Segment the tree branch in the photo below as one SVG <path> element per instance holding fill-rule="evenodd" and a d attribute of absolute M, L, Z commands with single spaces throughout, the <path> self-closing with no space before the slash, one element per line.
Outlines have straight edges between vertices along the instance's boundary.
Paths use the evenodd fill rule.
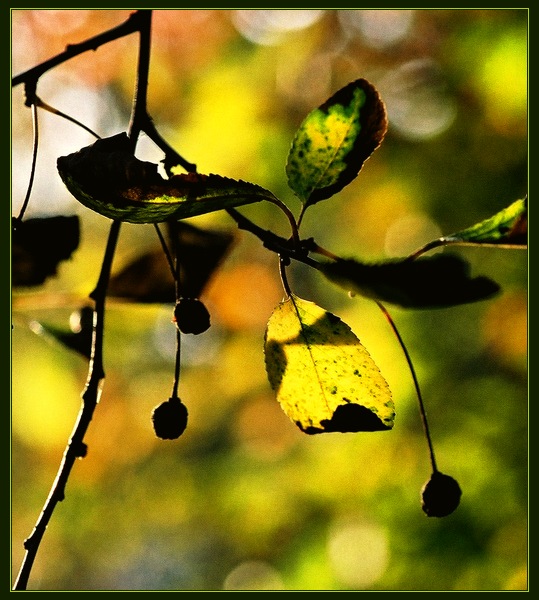
<path fill-rule="evenodd" d="M 145 16 L 145 10 L 140 10 L 131 14 L 127 20 L 122 24 L 87 40 L 83 42 L 75 44 L 69 44 L 64 52 L 59 54 L 48 60 L 16 76 L 12 80 L 12 87 L 30 82 L 36 82 L 45 73 L 55 67 L 87 51 L 94 50 L 105 44 L 140 30 Z"/>
<path fill-rule="evenodd" d="M 42 539 L 57 504 L 64 499 L 66 483 L 77 458 L 83 458 L 86 454 L 86 445 L 83 441 L 93 416 L 94 411 L 99 401 L 104 378 L 103 355 L 103 343 L 105 296 L 113 258 L 120 228 L 120 221 L 114 221 L 111 227 L 107 246 L 98 283 L 91 295 L 95 302 L 93 343 L 87 383 L 82 395 L 82 404 L 78 417 L 51 490 L 32 533 L 24 542 L 26 553 L 14 587 L 15 590 L 25 590 L 27 585 L 33 564 Z"/>
<path fill-rule="evenodd" d="M 314 243 L 312 239 L 301 240 L 287 239 L 276 234 L 269 230 L 265 230 L 257 225 L 233 208 L 227 208 L 227 212 L 235 221 L 239 228 L 248 231 L 257 237 L 262 241 L 264 247 L 278 254 L 283 257 L 296 260 L 315 268 L 319 268 L 319 263 L 307 255 Z M 315 243 L 314 247 L 320 249 Z"/>
<path fill-rule="evenodd" d="M 100 397 L 105 374 L 103 360 L 103 349 L 106 294 L 116 247 L 121 227 L 121 221 L 112 221 L 107 244 L 99 278 L 95 288 L 90 296 L 95 302 L 93 335 L 87 382 L 82 395 L 82 405 L 74 428 L 66 448 L 56 477 L 43 509 L 31 534 L 24 542 L 26 553 L 14 587 L 15 590 L 25 590 L 42 539 L 57 504 L 65 498 L 65 488 L 76 459 L 86 456 L 87 449 L 84 439 Z M 149 69 L 151 28 L 151 11 L 140 11 L 131 15 L 132 19 L 122 26 L 77 46 L 85 51 L 93 46 L 89 43 L 99 44 L 116 39 L 118 30 L 123 31 L 129 22 L 131 27 L 135 21 L 140 33 L 139 60 L 131 120 L 128 134 L 133 146 L 134 151 L 140 131 L 140 125 L 146 114 L 146 101 Z M 57 60 L 46 63 L 39 69 L 31 70 L 30 79 L 61 62 Z M 76 54 L 71 53 L 69 58 Z"/>

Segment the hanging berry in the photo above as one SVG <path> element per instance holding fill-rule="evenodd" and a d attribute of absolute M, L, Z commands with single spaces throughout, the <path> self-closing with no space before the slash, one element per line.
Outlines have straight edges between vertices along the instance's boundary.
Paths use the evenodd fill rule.
<path fill-rule="evenodd" d="M 162 439 L 178 439 L 187 427 L 188 413 L 187 408 L 178 397 L 171 397 L 170 399 L 155 407 L 152 413 L 152 419 L 154 430 L 157 436 Z"/>
<path fill-rule="evenodd" d="M 462 493 L 458 482 L 453 478 L 438 471 L 434 471 L 421 490 L 422 508 L 428 517 L 444 517 L 455 511 L 459 504 Z"/>
<path fill-rule="evenodd" d="M 185 334 L 200 334 L 207 330 L 210 326 L 210 315 L 205 305 L 197 298 L 180 298 L 175 305 L 173 321 L 181 332 Z"/>

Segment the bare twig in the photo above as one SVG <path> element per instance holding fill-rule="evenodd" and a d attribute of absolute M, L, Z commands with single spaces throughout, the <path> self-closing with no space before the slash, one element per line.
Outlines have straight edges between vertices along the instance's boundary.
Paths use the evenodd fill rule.
<path fill-rule="evenodd" d="M 49 105 L 36 95 L 35 96 L 34 101 L 35 99 L 34 105 L 50 113 L 65 119 L 77 125 L 85 130 L 96 138 L 100 140 L 100 136 L 88 127 L 76 119 Z"/>
<path fill-rule="evenodd" d="M 113 257 L 120 228 L 120 222 L 115 221 L 112 225 L 99 279 L 97 286 L 91 296 L 95 301 L 93 342 L 87 382 L 82 395 L 82 403 L 76 423 L 66 449 L 56 477 L 43 509 L 31 534 L 24 542 L 26 553 L 14 587 L 15 590 L 25 590 L 27 585 L 33 564 L 42 539 L 57 504 L 64 499 L 66 484 L 76 459 L 84 457 L 86 453 L 86 445 L 83 441 L 101 394 L 102 384 L 104 378 L 103 353 L 104 310 L 106 291 Z"/>
<path fill-rule="evenodd" d="M 57 475 L 45 504 L 32 533 L 24 542 L 26 553 L 14 587 L 15 590 L 26 590 L 33 564 L 42 539 L 57 504 L 64 499 L 66 485 L 76 459 L 86 456 L 85 436 L 100 398 L 105 375 L 103 361 L 103 347 L 106 294 L 116 247 L 122 221 L 112 221 L 107 244 L 97 285 L 90 296 L 95 301 L 93 337 L 87 381 L 84 391 L 81 395 L 82 403 L 78 418 L 64 453 Z M 27 73 L 28 80 L 19 78 L 23 81 L 37 82 L 37 77 L 50 68 L 86 50 L 93 49 L 102 44 L 138 29 L 140 33 L 139 60 L 131 121 L 128 134 L 134 151 L 146 111 L 146 98 L 149 68 L 151 21 L 151 11 L 140 11 L 132 15 L 126 24 L 75 47 L 71 46 L 59 59 L 49 61 Z"/>
<path fill-rule="evenodd" d="M 254 223 L 249 219 L 233 208 L 227 208 L 227 212 L 234 220 L 240 229 L 248 231 L 257 237 L 262 241 L 264 247 L 278 254 L 304 263 L 317 269 L 320 265 L 314 260 L 308 256 L 308 250 L 307 246 L 311 244 L 311 240 L 298 240 L 297 244 L 294 239 L 287 239 L 276 234 L 269 230 L 264 229 Z"/>
<path fill-rule="evenodd" d="M 53 68 L 87 51 L 94 50 L 105 44 L 140 30 L 144 19 L 144 11 L 136 11 L 130 15 L 126 21 L 122 24 L 87 40 L 80 43 L 68 45 L 65 51 L 38 65 L 16 76 L 12 80 L 12 87 L 25 83 L 32 82 L 37 82 L 42 75 Z"/>
<path fill-rule="evenodd" d="M 39 141 L 38 111 L 34 103 L 32 107 L 33 135 L 33 142 L 32 161 L 29 181 L 26 195 L 17 220 L 21 221 L 28 205 L 32 190 L 35 174 Z"/>
<path fill-rule="evenodd" d="M 152 120 L 147 113 L 142 119 L 141 128 L 148 136 L 165 154 L 165 158 L 163 161 L 165 169 L 168 175 L 170 175 L 172 167 L 179 165 L 183 167 L 188 172 L 197 172 L 196 164 L 189 162 L 182 157 L 164 140 L 158 132 Z"/>

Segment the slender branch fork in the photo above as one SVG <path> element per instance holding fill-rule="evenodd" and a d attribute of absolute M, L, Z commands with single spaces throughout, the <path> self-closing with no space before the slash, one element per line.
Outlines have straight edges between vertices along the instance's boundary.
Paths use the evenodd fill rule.
<path fill-rule="evenodd" d="M 90 296 L 95 302 L 94 315 L 93 338 L 86 387 L 81 395 L 82 403 L 77 420 L 63 456 L 59 469 L 41 513 L 31 534 L 24 542 L 26 553 L 14 586 L 14 590 L 25 590 L 40 544 L 57 504 L 64 499 L 66 484 L 76 459 L 86 456 L 85 436 L 100 398 L 105 375 L 103 363 L 103 350 L 105 307 L 105 302 L 112 264 L 121 226 L 121 221 L 112 221 L 99 279 L 95 288 Z M 141 10 L 131 14 L 125 23 L 82 43 L 68 46 L 65 52 L 12 79 L 13 86 L 24 83 L 27 96 L 26 104 L 34 109 L 40 104 L 36 99 L 37 84 L 39 77 L 52 68 L 88 50 L 95 50 L 101 45 L 138 31 L 140 35 L 139 54 L 136 84 L 130 124 L 128 134 L 134 151 L 139 134 L 148 122 L 146 100 L 149 68 L 152 12 L 148 10 Z"/>

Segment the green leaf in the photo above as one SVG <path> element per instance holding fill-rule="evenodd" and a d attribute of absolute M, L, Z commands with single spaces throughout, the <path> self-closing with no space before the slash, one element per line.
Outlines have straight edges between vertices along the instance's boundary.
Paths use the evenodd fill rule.
<path fill-rule="evenodd" d="M 420 258 L 415 260 L 401 259 L 374 264 L 367 264 L 351 259 L 339 259 L 330 263 L 322 263 L 318 268 L 328 279 L 353 293 L 357 293 L 366 297 L 395 304 L 405 308 L 443 308 L 490 298 L 500 290 L 498 284 L 486 277 L 471 277 L 469 263 L 455 255 L 438 254 L 433 256 Z"/>
<path fill-rule="evenodd" d="M 491 217 L 464 230 L 441 238 L 442 242 L 446 244 L 454 243 L 492 245 L 502 247 L 527 246 L 527 198 L 516 201 Z"/>
<path fill-rule="evenodd" d="M 206 175 L 193 173 L 172 175 L 168 180 L 161 177 L 155 164 L 138 160 L 129 150 L 129 141 L 126 134 L 120 134 L 109 138 L 103 139 L 75 153 L 58 159 L 57 165 L 60 176 L 68 189 L 79 202 L 98 213 L 109 218 L 134 223 L 158 223 L 173 218 L 178 220 L 265 200 L 274 200 L 273 194 L 260 186 L 215 175 Z"/>
<path fill-rule="evenodd" d="M 364 79 L 358 79 L 341 89 L 323 104 L 308 114 L 296 133 L 289 154 L 286 169 L 289 186 L 306 206 L 328 198 L 338 192 L 356 177 L 365 162 L 382 141 L 387 129 L 387 120 L 385 107 L 375 87 Z"/>
<path fill-rule="evenodd" d="M 392 429 L 394 417 L 394 407 L 389 387 L 371 356 L 348 326 L 337 317 L 313 303 L 292 295 L 276 307 L 269 320 L 265 336 L 265 359 L 268 378 L 285 413 L 305 433 L 374 431 Z"/>

